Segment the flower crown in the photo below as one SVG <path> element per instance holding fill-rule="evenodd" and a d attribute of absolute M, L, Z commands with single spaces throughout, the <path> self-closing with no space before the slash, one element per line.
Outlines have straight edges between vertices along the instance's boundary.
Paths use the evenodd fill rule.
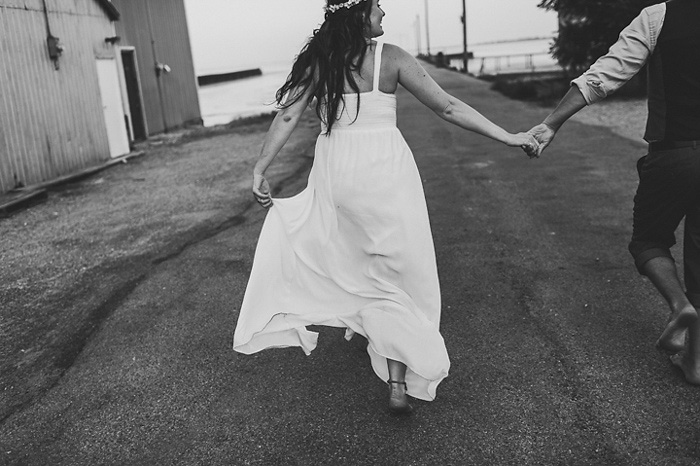
<path fill-rule="evenodd" d="M 339 4 L 329 5 L 326 7 L 326 11 L 332 13 L 334 13 L 344 8 L 347 9 L 351 8 L 367 0 L 349 0 L 344 3 Z"/>

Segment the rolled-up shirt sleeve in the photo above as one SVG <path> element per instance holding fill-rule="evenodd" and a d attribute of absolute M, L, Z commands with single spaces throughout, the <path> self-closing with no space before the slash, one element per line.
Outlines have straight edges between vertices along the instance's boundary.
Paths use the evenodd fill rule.
<path fill-rule="evenodd" d="M 654 6 L 643 10 L 621 33 L 616 43 L 609 49 L 608 53 L 600 58 L 583 74 L 571 82 L 579 88 L 588 105 L 598 102 L 617 90 L 634 76 L 642 68 L 655 48 L 656 40 L 665 16 L 665 8 Z"/>

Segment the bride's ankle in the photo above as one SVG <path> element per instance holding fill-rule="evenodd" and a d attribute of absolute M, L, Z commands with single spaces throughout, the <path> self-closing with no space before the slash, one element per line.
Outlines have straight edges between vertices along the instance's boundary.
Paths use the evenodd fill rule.
<path fill-rule="evenodd" d="M 391 380 L 391 379 L 387 381 L 392 391 L 407 391 L 407 386 L 405 381 L 395 380 Z"/>

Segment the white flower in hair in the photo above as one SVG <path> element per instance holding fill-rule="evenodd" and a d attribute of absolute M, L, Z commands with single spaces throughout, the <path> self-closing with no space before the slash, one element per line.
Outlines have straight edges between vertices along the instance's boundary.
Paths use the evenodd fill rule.
<path fill-rule="evenodd" d="M 328 5 L 325 10 L 331 13 L 334 13 L 343 8 L 348 9 L 357 5 L 367 0 L 349 0 L 344 3 L 332 5 Z"/>

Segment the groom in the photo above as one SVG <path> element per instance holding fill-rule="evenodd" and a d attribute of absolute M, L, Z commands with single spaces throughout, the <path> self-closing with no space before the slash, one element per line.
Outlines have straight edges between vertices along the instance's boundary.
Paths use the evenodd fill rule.
<path fill-rule="evenodd" d="M 657 346 L 674 354 L 671 359 L 684 373 L 688 383 L 700 384 L 700 323 L 696 309 L 700 309 L 700 26 L 700 0 L 672 0 L 648 7 L 624 29 L 610 50 L 577 79 L 554 111 L 539 125 L 529 130 L 540 143 L 539 155 L 550 143 L 563 123 L 584 107 L 598 102 L 619 88 L 647 64 L 649 72 L 649 113 L 644 140 L 649 142 L 648 154 L 638 161 L 639 185 L 634 201 L 633 232 L 629 248 L 639 272 L 648 277 L 670 306 L 669 322 L 657 342 Z M 675 242 L 675 230 L 685 216 L 684 252 L 684 271 L 685 291 L 680 281 L 670 249 Z M 689 334 L 688 345 L 685 349 L 685 333 Z"/>

